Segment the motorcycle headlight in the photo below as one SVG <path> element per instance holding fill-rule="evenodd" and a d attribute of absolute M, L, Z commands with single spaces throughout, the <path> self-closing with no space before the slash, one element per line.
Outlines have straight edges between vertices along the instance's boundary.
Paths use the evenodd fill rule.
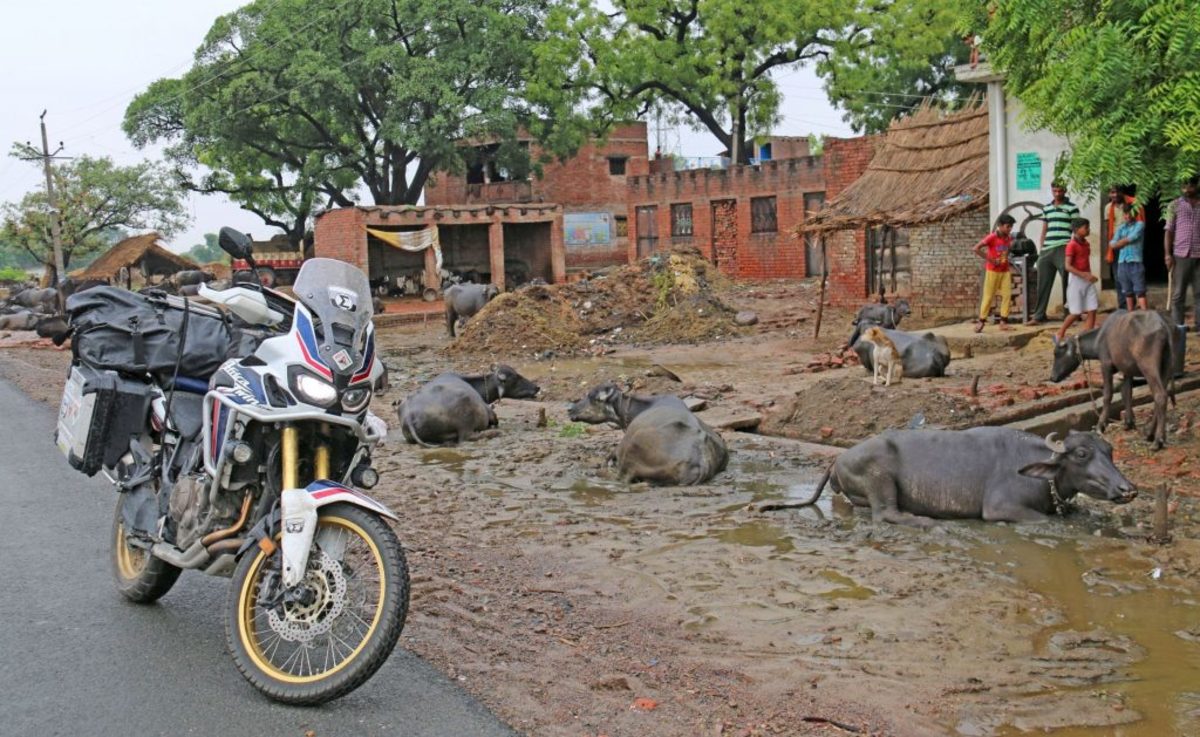
<path fill-rule="evenodd" d="M 336 403 L 338 398 L 337 392 L 334 386 L 322 380 L 307 374 L 296 374 L 293 389 L 300 399 L 307 403 L 323 407 L 329 407 Z"/>
<path fill-rule="evenodd" d="M 343 410 L 350 412 L 357 412 L 364 408 L 369 402 L 371 398 L 371 390 L 366 387 L 357 387 L 346 390 L 343 394 L 341 402 Z"/>

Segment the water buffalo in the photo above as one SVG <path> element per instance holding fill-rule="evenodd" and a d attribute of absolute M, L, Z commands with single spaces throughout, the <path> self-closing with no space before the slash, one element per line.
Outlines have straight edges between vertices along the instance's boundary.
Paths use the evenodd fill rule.
<path fill-rule="evenodd" d="M 1153 420 L 1148 427 L 1146 439 L 1154 442 L 1155 449 L 1162 449 L 1166 440 L 1166 418 L 1168 395 L 1173 399 L 1174 373 L 1173 349 L 1176 333 L 1165 317 L 1156 312 L 1139 310 L 1118 313 L 1108 318 L 1101 327 L 1064 341 L 1055 347 L 1051 381 L 1061 381 L 1071 374 L 1086 357 L 1099 360 L 1103 384 L 1103 402 L 1098 425 L 1102 431 L 1110 417 L 1115 372 L 1123 374 L 1122 391 L 1125 411 L 1124 426 L 1131 430 L 1136 427 L 1132 401 L 1134 376 L 1143 376 L 1152 393 L 1154 404 Z"/>
<path fill-rule="evenodd" d="M 450 337 L 456 337 L 456 323 L 459 318 L 468 319 L 480 311 L 485 305 L 499 294 L 499 290 L 494 284 L 455 284 L 446 289 L 444 295 L 447 326 Z"/>
<path fill-rule="evenodd" d="M 912 313 L 908 300 L 902 298 L 890 305 L 885 303 L 869 304 L 861 307 L 852 323 L 855 327 L 846 345 L 854 346 L 863 331 L 870 325 L 874 325 L 891 330 L 897 329 L 903 317 Z"/>
<path fill-rule="evenodd" d="M 212 281 L 215 277 L 210 273 L 200 270 L 183 270 L 175 273 L 169 280 L 178 287 L 191 286 L 195 286 Z"/>
<path fill-rule="evenodd" d="M 568 415 L 571 420 L 596 424 L 612 422 L 626 431 L 614 455 L 618 475 L 625 482 L 640 480 L 662 485 L 690 485 L 703 483 L 725 469 L 728 461 L 728 451 L 722 437 L 693 414 L 679 398 L 673 395 L 642 397 L 622 392 L 614 383 L 607 382 L 592 389 L 585 397 L 569 406 Z"/>
<path fill-rule="evenodd" d="M 895 344 L 900 354 L 903 367 L 903 376 L 907 378 L 921 378 L 940 377 L 945 375 L 945 370 L 951 361 L 950 348 L 945 338 L 928 332 L 922 335 L 887 329 L 882 330 Z M 857 340 L 853 345 L 853 349 L 858 356 L 863 367 L 869 372 L 873 371 L 872 353 L 873 345 L 867 341 Z"/>
<path fill-rule="evenodd" d="M 57 310 L 57 290 L 53 288 L 31 288 L 20 291 L 9 298 L 9 303 L 27 308 L 45 314 L 54 314 Z"/>
<path fill-rule="evenodd" d="M 41 318 L 38 314 L 28 310 L 23 310 L 15 313 L 0 315 L 0 330 L 33 330 L 36 326 Z"/>
<path fill-rule="evenodd" d="M 429 446 L 442 443 L 460 443 L 470 439 L 476 433 L 496 425 L 496 417 L 490 405 L 502 397 L 519 398 L 531 398 L 537 395 L 540 388 L 507 365 L 499 365 L 489 373 L 469 376 L 452 373 L 443 373 L 421 387 L 399 404 L 398 413 L 403 435 L 408 442 Z"/>
<path fill-rule="evenodd" d="M 978 427 L 961 431 L 931 430 L 892 430 L 866 440 L 841 453 L 821 479 L 813 496 L 803 502 L 763 505 L 762 511 L 807 506 L 816 502 L 828 482 L 855 505 L 870 507 L 873 520 L 927 527 L 936 519 L 981 519 L 989 521 L 1030 522 L 1045 521 L 1051 513 L 1061 513 L 1065 503 L 1079 493 L 1123 505 L 1136 497 L 1136 487 L 1117 470 L 1112 461 L 1112 447 L 1095 433 L 1070 432 L 1063 442 L 1004 427 Z"/>

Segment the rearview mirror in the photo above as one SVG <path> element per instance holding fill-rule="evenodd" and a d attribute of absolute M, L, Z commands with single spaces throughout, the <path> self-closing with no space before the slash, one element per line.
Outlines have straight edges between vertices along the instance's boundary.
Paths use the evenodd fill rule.
<path fill-rule="evenodd" d="M 245 260 L 250 258 L 252 254 L 252 242 L 248 236 L 228 226 L 220 228 L 218 241 L 219 247 L 235 259 Z"/>

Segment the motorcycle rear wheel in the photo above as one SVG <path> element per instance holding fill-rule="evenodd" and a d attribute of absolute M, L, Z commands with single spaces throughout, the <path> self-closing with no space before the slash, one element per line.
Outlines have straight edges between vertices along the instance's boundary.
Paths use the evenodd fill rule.
<path fill-rule="evenodd" d="M 175 583 L 181 573 L 181 569 L 152 556 L 147 549 L 129 544 L 124 529 L 122 517 L 122 507 L 126 497 L 123 493 L 119 498 L 114 517 L 111 556 L 113 575 L 118 591 L 129 600 L 138 603 L 152 603 L 167 593 Z"/>
<path fill-rule="evenodd" d="M 226 621 L 227 646 L 240 672 L 257 689 L 273 700 L 296 705 L 318 704 L 344 696 L 366 682 L 390 656 L 405 623 L 409 598 L 409 575 L 402 547 L 389 526 L 380 517 L 348 504 L 336 504 L 320 509 L 305 582 L 314 600 L 308 603 L 288 602 L 272 606 L 259 600 L 278 592 L 281 554 L 277 548 L 270 556 L 258 545 L 243 555 L 232 577 Z M 322 545 L 330 547 L 332 554 L 325 552 Z"/>

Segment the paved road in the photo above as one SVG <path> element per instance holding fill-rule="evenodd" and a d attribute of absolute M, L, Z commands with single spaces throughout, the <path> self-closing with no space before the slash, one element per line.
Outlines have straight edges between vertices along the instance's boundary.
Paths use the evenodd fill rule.
<path fill-rule="evenodd" d="M 222 611 L 228 581 L 186 572 L 172 591 L 154 606 L 128 604 L 111 586 L 108 558 L 108 532 L 116 494 L 105 481 L 87 478 L 68 467 L 51 440 L 53 413 L 6 383 L 0 381 L 0 416 L 3 420 L 4 451 L 0 455 L 0 611 L 0 733 L 7 737 L 171 735 L 300 737 L 310 730 L 320 737 L 347 735 L 402 735 L 406 737 L 511 737 L 514 733 L 456 685 L 419 658 L 398 648 L 372 680 L 345 698 L 318 708 L 287 707 L 267 701 L 244 681 L 225 651 Z"/>

